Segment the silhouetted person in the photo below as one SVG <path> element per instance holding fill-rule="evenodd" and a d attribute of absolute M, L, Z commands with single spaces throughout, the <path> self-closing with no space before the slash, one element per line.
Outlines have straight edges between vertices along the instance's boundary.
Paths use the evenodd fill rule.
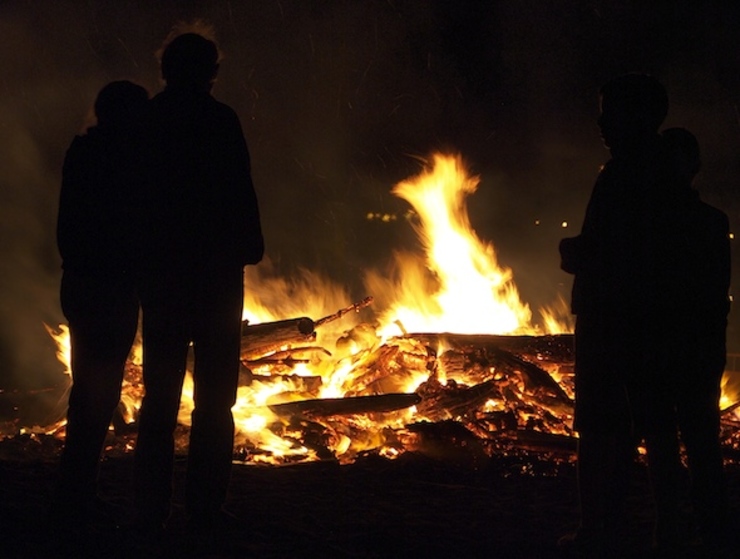
<path fill-rule="evenodd" d="M 649 450 L 657 445 L 656 434 L 671 425 L 671 410 L 646 419 L 643 413 L 650 390 L 658 385 L 662 374 L 655 364 L 664 357 L 653 345 L 652 337 L 662 320 L 657 314 L 654 300 L 657 269 L 654 260 L 655 245 L 652 241 L 655 215 L 669 195 L 670 179 L 668 167 L 658 130 L 667 113 L 668 102 L 665 90 L 655 79 L 645 75 L 631 74 L 611 80 L 601 88 L 601 113 L 598 122 L 602 138 L 612 156 L 600 172 L 588 204 L 581 234 L 577 237 L 563 240 L 560 247 L 563 270 L 575 274 L 572 297 L 572 310 L 577 316 L 575 337 L 576 351 L 576 394 L 575 427 L 579 434 L 578 464 L 581 525 L 572 543 L 588 556 L 618 555 L 626 522 L 624 507 L 635 449 L 636 426 L 645 438 Z M 659 546 L 674 540 L 677 527 L 676 478 L 672 474 L 653 479 L 659 516 L 656 534 Z M 673 439 L 665 443 L 671 450 L 654 451 L 650 457 L 653 472 L 669 468 L 659 466 L 660 458 L 677 454 L 675 427 Z M 656 400 L 669 404 L 668 397 Z"/>
<path fill-rule="evenodd" d="M 675 176 L 676 190 L 686 199 L 674 221 L 674 233 L 679 249 L 670 256 L 678 260 L 680 273 L 665 278 L 666 291 L 671 299 L 667 306 L 666 334 L 668 347 L 675 357 L 670 364 L 669 377 L 675 388 L 675 402 L 681 438 L 685 446 L 692 483 L 691 492 L 695 515 L 705 547 L 708 551 L 720 549 L 727 545 L 728 529 L 728 509 L 720 441 L 720 416 L 719 403 L 722 377 L 726 361 L 726 326 L 730 305 L 728 296 L 731 270 L 728 217 L 723 212 L 701 201 L 697 191 L 692 188 L 692 180 L 701 168 L 700 150 L 696 138 L 686 129 L 672 128 L 661 133 Z"/>
<path fill-rule="evenodd" d="M 139 149 L 140 122 L 148 101 L 146 89 L 127 81 L 117 81 L 107 85 L 99 92 L 95 104 L 97 124 L 75 138 L 67 152 L 64 164 L 57 227 L 58 248 L 63 261 L 61 304 L 70 330 L 72 383 L 68 407 L 65 445 L 61 458 L 58 489 L 53 506 L 53 516 L 73 530 L 83 530 L 95 496 L 100 454 L 113 413 L 119 402 L 125 363 L 137 329 L 139 305 L 136 289 L 134 269 L 138 251 L 134 222 L 133 194 L 140 189 L 142 164 Z"/>
<path fill-rule="evenodd" d="M 194 400 L 187 466 L 186 505 L 190 533 L 212 533 L 226 496 L 232 458 L 234 425 L 231 409 L 235 402 L 238 378 L 243 288 L 243 266 L 260 262 L 264 252 L 257 201 L 251 178 L 249 154 L 238 118 L 232 109 L 214 99 L 210 93 L 219 68 L 217 45 L 199 34 L 189 33 L 176 36 L 163 50 L 160 69 L 167 87 L 151 100 L 146 126 L 149 184 L 147 193 L 141 290 L 143 326 L 145 396 L 142 403 L 135 459 L 135 501 L 140 533 L 157 536 L 170 514 L 175 430 L 189 346 L 194 350 Z"/>

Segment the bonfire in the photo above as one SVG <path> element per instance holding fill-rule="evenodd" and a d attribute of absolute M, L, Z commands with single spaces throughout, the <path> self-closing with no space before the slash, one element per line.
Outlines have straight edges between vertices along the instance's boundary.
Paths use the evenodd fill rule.
<path fill-rule="evenodd" d="M 521 300 L 511 270 L 499 264 L 493 244 L 480 240 L 470 225 L 464 200 L 477 189 L 479 179 L 469 174 L 460 156 L 435 154 L 419 175 L 397 184 L 392 192 L 410 203 L 420 247 L 416 253 L 393 253 L 393 275 L 370 271 L 364 279 L 369 295 L 360 301 L 351 301 L 344 289 L 309 271 L 293 282 L 269 276 L 259 266 L 246 271 L 240 385 L 234 412 L 236 427 L 236 460 L 251 464 L 280 464 L 330 459 L 349 464 L 365 453 L 392 458 L 409 451 L 456 453 L 457 458 L 475 462 L 498 453 L 543 452 L 556 459 L 574 459 L 572 320 L 562 299 L 535 313 Z M 139 406 L 143 394 L 141 348 L 137 342 L 128 360 L 120 407 L 110 429 L 125 452 L 133 448 Z M 178 445 L 185 452 L 192 405 L 192 379 L 188 373 L 182 393 Z M 725 425 L 731 432 L 726 441 L 733 447 L 740 420 L 734 415 L 733 394 L 724 391 Z M 69 370 L 68 331 L 62 325 L 49 331 L 59 346 L 59 358 Z M 42 428 L 42 432 L 62 437 L 64 422 Z"/>

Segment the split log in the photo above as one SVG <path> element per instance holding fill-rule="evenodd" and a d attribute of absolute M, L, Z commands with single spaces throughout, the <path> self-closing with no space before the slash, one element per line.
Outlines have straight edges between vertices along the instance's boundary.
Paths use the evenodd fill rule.
<path fill-rule="evenodd" d="M 271 352 L 279 350 L 283 346 L 293 343 L 301 343 L 315 339 L 315 322 L 307 316 L 279 321 L 255 324 L 242 324 L 241 360 L 249 360 L 264 356 Z"/>
<path fill-rule="evenodd" d="M 269 405 L 270 410 L 281 416 L 304 415 L 314 417 L 326 417 L 338 415 L 351 415 L 356 414 L 394 411 L 402 409 L 418 404 L 422 399 L 417 394 L 394 393 L 378 395 L 338 398 L 318 399 L 306 400 Z"/>

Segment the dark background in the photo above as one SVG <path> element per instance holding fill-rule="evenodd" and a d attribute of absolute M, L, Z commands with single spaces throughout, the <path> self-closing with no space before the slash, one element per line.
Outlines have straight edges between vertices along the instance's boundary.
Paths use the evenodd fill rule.
<path fill-rule="evenodd" d="M 2 1 L 0 7 L 0 387 L 28 389 L 58 382 L 62 373 L 44 325 L 64 322 L 58 302 L 60 263 L 54 240 L 61 165 L 67 145 L 85 128 L 96 92 L 111 79 L 133 79 L 155 93 L 161 89 L 155 52 L 176 21 L 201 18 L 213 25 L 224 56 L 214 96 L 232 106 L 240 116 L 253 160 L 253 174 L 261 206 L 269 260 L 278 276 L 299 277 L 301 268 L 317 272 L 346 287 L 356 301 L 366 295 L 362 282 L 365 269 L 384 270 L 396 248 L 414 249 L 416 240 L 404 215 L 409 205 L 389 193 L 395 183 L 419 172 L 420 160 L 439 150 L 459 152 L 480 180 L 479 191 L 468 199 L 471 221 L 480 238 L 494 242 L 501 264 L 512 268 L 523 299 L 535 309 L 569 294 L 570 277 L 560 271 L 557 244 L 561 237 L 576 234 L 598 168 L 608 157 L 596 129 L 598 87 L 609 78 L 630 71 L 649 71 L 668 88 L 672 106 L 665 126 L 686 126 L 698 136 L 704 152 L 704 168 L 696 183 L 704 199 L 728 212 L 734 230 L 739 220 L 740 129 L 736 105 L 740 98 L 740 9 L 721 3 L 542 0 L 466 1 L 377 0 L 349 1 L 272 0 L 254 1 Z M 740 351 L 739 329 L 735 310 L 729 334 L 730 350 Z M 397 214 L 400 219 L 386 223 L 365 218 L 371 212 Z"/>

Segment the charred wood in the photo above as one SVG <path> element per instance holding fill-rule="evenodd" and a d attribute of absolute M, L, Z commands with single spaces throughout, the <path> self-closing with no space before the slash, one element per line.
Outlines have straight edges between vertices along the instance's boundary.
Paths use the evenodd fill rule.
<path fill-rule="evenodd" d="M 412 333 L 402 336 L 406 338 L 412 338 L 428 345 L 436 347 L 442 342 L 451 347 L 463 351 L 498 349 L 521 356 L 525 356 L 534 360 L 562 364 L 574 362 L 574 343 L 572 334 L 562 334 L 538 336 L 524 335 L 509 336 L 505 335 L 469 334 L 441 333 Z"/>
<path fill-rule="evenodd" d="M 731 405 L 726 408 L 720 410 L 720 414 L 723 418 L 729 416 L 739 408 L 740 408 L 740 401 Z"/>
<path fill-rule="evenodd" d="M 577 438 L 566 435 L 543 432 L 532 430 L 516 430 L 514 431 L 504 431 L 492 434 L 491 439 L 501 444 L 521 450 L 540 453 L 542 452 L 572 455 L 576 453 L 577 447 Z"/>
<path fill-rule="evenodd" d="M 513 370 L 521 373 L 528 391 L 533 395 L 544 392 L 544 394 L 565 405 L 572 407 L 572 401 L 557 382 L 545 371 L 536 365 L 517 356 L 505 350 L 491 347 L 487 349 L 487 353 L 491 358 L 492 364 L 496 367 L 509 371 Z"/>
<path fill-rule="evenodd" d="M 458 385 L 454 381 L 450 381 L 445 385 L 441 384 L 434 376 L 427 381 L 421 384 L 417 390 L 422 400 L 417 407 L 417 412 L 422 416 L 432 421 L 444 420 L 464 416 L 472 412 L 488 400 L 500 394 L 496 381 L 492 379 L 472 387 Z"/>
<path fill-rule="evenodd" d="M 481 440 L 463 425 L 453 420 L 445 420 L 436 422 L 420 422 L 408 425 L 405 430 L 410 434 L 403 441 L 405 447 L 409 450 L 423 454 L 442 461 L 459 463 L 468 467 L 479 468 L 488 458 Z"/>
<path fill-rule="evenodd" d="M 412 394 L 395 393 L 378 395 L 306 400 L 270 405 L 271 411 L 280 416 L 292 416 L 327 417 L 337 415 L 348 415 L 366 413 L 388 412 L 403 409 L 417 404 L 422 400 L 418 394 Z"/>

